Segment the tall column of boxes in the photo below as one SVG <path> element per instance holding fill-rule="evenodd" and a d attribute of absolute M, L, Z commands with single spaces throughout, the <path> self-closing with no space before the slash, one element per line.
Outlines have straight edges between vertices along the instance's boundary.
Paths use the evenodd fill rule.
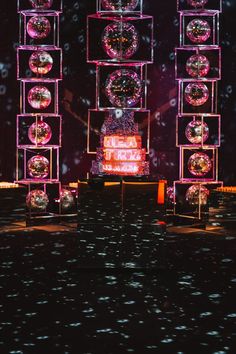
<path fill-rule="evenodd" d="M 20 83 L 20 113 L 17 117 L 17 157 L 16 182 L 27 186 L 28 192 L 26 201 L 29 218 L 41 216 L 53 216 L 60 214 L 60 201 L 61 185 L 59 179 L 59 152 L 61 145 L 61 132 L 62 118 L 59 112 L 59 96 L 58 88 L 59 82 L 62 78 L 62 51 L 59 45 L 59 23 L 62 6 L 62 0 L 18 0 L 18 11 L 20 19 L 19 44 L 17 51 L 17 78 Z"/>
<path fill-rule="evenodd" d="M 88 128 L 88 138 L 87 149 L 88 153 L 96 155 L 96 159 L 93 163 L 91 170 L 93 175 L 101 175 L 140 176 L 149 174 L 149 164 L 146 159 L 149 152 L 150 122 L 150 113 L 147 109 L 147 64 L 153 62 L 153 18 L 142 14 L 142 0 L 131 0 L 127 2 L 110 0 L 97 0 L 97 14 L 88 15 L 87 62 L 96 64 L 96 109 L 89 109 Z"/>
<path fill-rule="evenodd" d="M 218 149 L 221 143 L 221 117 L 218 112 L 218 82 L 221 78 L 221 49 L 219 45 L 219 16 L 222 9 L 221 0 L 184 0 L 178 2 L 178 11 L 180 15 L 180 47 L 176 48 L 176 78 L 178 82 L 178 112 L 176 124 L 176 140 L 180 153 L 179 170 L 179 180 L 174 183 L 175 200 L 174 205 L 174 211 L 176 215 L 183 215 L 195 218 L 202 219 L 206 212 L 209 199 L 210 191 L 223 184 L 218 179 Z"/>

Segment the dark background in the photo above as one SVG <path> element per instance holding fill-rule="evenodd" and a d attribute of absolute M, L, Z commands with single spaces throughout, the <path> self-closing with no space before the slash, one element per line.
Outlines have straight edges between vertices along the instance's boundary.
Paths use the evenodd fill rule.
<path fill-rule="evenodd" d="M 88 108 L 94 108 L 95 102 L 95 66 L 86 64 L 86 16 L 95 12 L 95 0 L 64 0 L 64 12 L 61 18 L 61 46 L 64 52 L 64 78 L 61 88 L 61 111 L 63 115 L 63 147 L 61 152 L 62 178 L 64 182 L 75 181 L 78 175 L 89 170 L 91 165 L 91 159 L 86 153 L 87 114 Z M 158 1 L 154 0 L 145 0 L 144 13 L 154 15 L 155 27 L 155 63 L 149 67 L 149 107 L 152 113 L 151 166 L 153 172 L 162 174 L 170 180 L 178 178 L 178 151 L 175 147 L 175 119 L 177 111 L 176 103 L 177 93 L 174 75 L 174 49 L 178 44 L 178 32 L 179 24 L 175 0 Z M 15 125 L 16 115 L 19 111 L 19 86 L 16 80 L 16 48 L 18 44 L 18 19 L 15 0 L 0 1 L 0 180 L 14 181 L 15 165 Z M 220 85 L 219 100 L 219 111 L 222 115 L 222 147 L 220 151 L 220 177 L 227 184 L 234 184 L 236 180 L 236 165 L 235 161 L 236 147 L 236 113 L 235 87 L 236 69 L 236 43 L 235 32 L 236 0 L 223 1 L 223 13 L 221 17 L 221 43 L 223 51 L 223 79 Z"/>

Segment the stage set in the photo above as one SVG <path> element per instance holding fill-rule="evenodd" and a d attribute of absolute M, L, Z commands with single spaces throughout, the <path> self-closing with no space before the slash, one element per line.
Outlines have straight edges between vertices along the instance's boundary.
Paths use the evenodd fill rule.
<path fill-rule="evenodd" d="M 234 353 L 236 349 L 235 314 L 236 278 L 235 256 L 236 244 L 236 176 L 225 173 L 225 135 L 223 127 L 225 101 L 232 93 L 232 86 L 227 85 L 227 95 L 222 93 L 223 65 L 226 61 L 222 45 L 226 48 L 227 36 L 222 40 L 222 18 L 226 21 L 225 11 L 236 11 L 234 5 L 220 0 L 178 0 L 172 9 L 167 0 L 160 21 L 172 14 L 174 19 L 165 26 L 166 47 L 168 42 L 168 26 L 173 26 L 176 37 L 171 52 L 168 65 L 164 63 L 158 37 L 158 23 L 152 9 L 154 0 L 92 0 L 88 2 L 63 0 L 17 0 L 15 11 L 19 20 L 15 67 L 16 77 L 13 89 L 19 95 L 15 123 L 11 125 L 11 136 L 16 136 L 15 172 L 14 180 L 4 167 L 6 150 L 1 148 L 3 155 L 0 188 L 0 227 L 1 280 L 0 326 L 3 337 L 0 341 L 0 353 L 65 353 L 186 353 Z M 73 65 L 68 64 L 75 57 L 70 51 L 76 26 L 81 28 L 74 37 L 82 49 Z M 81 70 L 80 91 L 77 97 L 73 75 Z M 158 106 L 153 109 L 157 86 Z M 172 80 L 174 87 L 171 91 L 167 82 Z M 93 77 L 93 84 L 88 87 L 89 76 Z M 167 94 L 168 104 L 163 103 Z M 75 119 L 71 124 L 69 116 Z"/>

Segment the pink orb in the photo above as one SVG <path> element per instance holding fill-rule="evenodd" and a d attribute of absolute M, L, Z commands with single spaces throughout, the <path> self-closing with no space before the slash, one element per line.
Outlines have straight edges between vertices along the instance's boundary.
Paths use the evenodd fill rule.
<path fill-rule="evenodd" d="M 113 106 L 118 107 L 127 108 L 135 106 L 140 100 L 142 93 L 142 82 L 138 74 L 132 70 L 125 69 L 121 69 L 115 71 L 110 75 L 106 81 L 105 88 L 105 92 L 107 97 Z"/>
<path fill-rule="evenodd" d="M 102 0 L 102 6 L 104 10 L 113 11 L 131 11 L 136 9 L 139 3 L 139 0 Z"/>
<path fill-rule="evenodd" d="M 30 37 L 34 39 L 43 39 L 47 38 L 50 33 L 51 29 L 51 25 L 49 21 L 46 17 L 42 16 L 34 16 L 36 17 L 31 17 L 27 24 L 27 32 Z"/>
<path fill-rule="evenodd" d="M 48 52 L 39 50 L 39 51 L 32 53 L 29 60 L 29 66 L 32 72 L 36 74 L 43 75 L 44 75 L 50 72 L 53 66 L 53 59 L 51 55 Z"/>
<path fill-rule="evenodd" d="M 186 32 L 188 38 L 194 43 L 198 43 L 198 44 L 206 42 L 210 37 L 211 35 L 211 29 L 209 24 L 207 21 L 200 19 L 194 19 L 187 25 Z"/>
<path fill-rule="evenodd" d="M 127 59 L 133 56 L 137 52 L 139 44 L 139 35 L 136 29 L 133 25 L 129 23 L 118 22 L 116 23 L 112 23 L 107 26 L 104 30 L 102 37 L 102 42 L 104 50 L 108 56 L 114 59 Z"/>
<path fill-rule="evenodd" d="M 203 7 L 207 4 L 208 0 L 187 0 L 188 4 L 191 5 L 191 6 L 196 8 Z"/>
<path fill-rule="evenodd" d="M 26 198 L 26 204 L 28 208 L 33 210 L 42 212 L 45 211 L 49 203 L 49 199 L 47 195 L 44 191 L 40 190 L 34 190 L 29 193 L 28 194 Z"/>
<path fill-rule="evenodd" d="M 172 204 L 173 202 L 174 204 L 174 193 L 175 195 L 174 187 L 168 187 L 167 190 L 167 201 Z"/>
<path fill-rule="evenodd" d="M 209 73 L 210 67 L 210 63 L 208 59 L 204 55 L 196 54 L 197 55 L 192 55 L 188 60 L 186 64 L 186 70 L 188 74 L 192 77 L 204 77 Z"/>
<path fill-rule="evenodd" d="M 195 153 L 189 158 L 188 163 L 188 167 L 189 171 L 193 176 L 198 177 L 203 177 L 212 170 L 212 162 L 210 158 L 207 154 L 200 152 L 196 152 L 198 153 Z"/>
<path fill-rule="evenodd" d="M 50 105 L 51 101 L 51 94 L 47 87 L 41 86 L 35 86 L 29 91 L 28 96 L 28 102 L 32 108 L 37 109 L 45 109 Z"/>
<path fill-rule="evenodd" d="M 35 155 L 28 161 L 27 166 L 29 175 L 33 178 L 38 179 L 43 179 L 47 177 L 49 173 L 49 163 L 48 159 L 43 156 L 39 155 Z"/>
<path fill-rule="evenodd" d="M 33 8 L 39 10 L 43 10 L 50 9 L 53 3 L 53 0 L 29 0 L 30 3 Z"/>
<path fill-rule="evenodd" d="M 36 122 L 31 125 L 28 131 L 28 136 L 30 140 L 33 144 L 40 145 L 45 145 L 50 141 L 52 136 L 52 132 L 51 128 L 46 122 L 42 121 L 38 121 L 36 124 Z"/>
<path fill-rule="evenodd" d="M 185 132 L 186 138 L 193 144 L 201 144 L 203 141 L 203 143 L 208 139 L 209 135 L 209 128 L 207 124 L 206 123 L 199 120 L 192 120 L 187 126 Z"/>
<path fill-rule="evenodd" d="M 191 185 L 193 186 L 189 187 L 186 193 L 186 201 L 191 205 L 207 205 L 209 194 L 210 196 L 210 192 L 205 186 L 201 185 Z"/>
<path fill-rule="evenodd" d="M 207 101 L 209 97 L 209 92 L 208 88 L 205 84 L 197 82 L 195 83 L 191 83 L 186 86 L 185 91 L 185 99 L 190 105 L 195 106 L 200 106 L 204 105 Z"/>
<path fill-rule="evenodd" d="M 62 210 L 67 211 L 65 210 L 70 210 L 74 205 L 75 203 L 73 195 L 70 190 L 65 189 L 63 188 L 60 193 L 60 201 Z"/>

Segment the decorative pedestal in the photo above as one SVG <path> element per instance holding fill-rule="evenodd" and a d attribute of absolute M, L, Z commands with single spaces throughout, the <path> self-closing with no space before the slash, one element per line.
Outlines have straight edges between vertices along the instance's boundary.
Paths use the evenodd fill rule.
<path fill-rule="evenodd" d="M 163 267 L 164 261 L 164 245 L 166 226 L 164 219 L 165 211 L 165 205 L 162 196 L 165 186 L 165 182 L 160 182 L 153 180 L 148 177 L 117 177 L 106 176 L 79 181 L 78 197 L 78 228 L 80 236 L 83 257 L 79 259 L 80 267 L 85 268 L 155 268 Z"/>

